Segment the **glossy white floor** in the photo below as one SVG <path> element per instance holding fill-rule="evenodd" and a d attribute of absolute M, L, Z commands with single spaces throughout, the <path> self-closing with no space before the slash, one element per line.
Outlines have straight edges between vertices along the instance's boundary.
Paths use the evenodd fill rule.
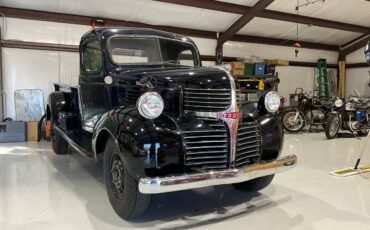
<path fill-rule="evenodd" d="M 105 192 L 102 174 L 102 166 L 75 153 L 65 156 L 57 156 L 53 154 L 48 143 L 38 143 L 0 144 L 0 230 L 21 229 L 49 230 L 54 229 L 125 229 L 130 228 L 153 229 L 188 229 L 192 228 L 205 229 L 267 229 L 271 230 L 304 229 L 370 229 L 370 173 L 346 178 L 336 178 L 329 175 L 329 171 L 354 164 L 360 144 L 365 141 L 352 138 L 326 140 L 323 133 L 303 133 L 296 135 L 286 134 L 283 155 L 297 154 L 300 164 L 293 170 L 276 176 L 272 185 L 258 193 L 244 193 L 236 190 L 231 186 L 223 186 L 165 194 L 153 196 L 150 208 L 142 218 L 129 222 L 120 219 L 111 208 Z M 364 159 L 364 163 L 370 163 L 370 146 L 368 150 L 369 156 Z"/>

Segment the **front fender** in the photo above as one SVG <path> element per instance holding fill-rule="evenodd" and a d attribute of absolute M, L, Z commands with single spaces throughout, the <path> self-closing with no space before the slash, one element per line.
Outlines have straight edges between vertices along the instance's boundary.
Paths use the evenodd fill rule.
<path fill-rule="evenodd" d="M 262 142 L 262 155 L 261 160 L 265 161 L 269 161 L 277 159 L 282 151 L 284 134 L 281 124 L 274 114 L 269 113 L 265 110 L 261 109 L 262 104 L 255 102 L 249 102 L 242 105 L 242 111 L 243 119 L 250 119 L 254 120 L 258 122 L 261 134 Z"/>
<path fill-rule="evenodd" d="M 115 109 L 104 114 L 97 124 L 93 136 L 93 149 L 95 157 L 98 154 L 97 149 L 102 146 L 97 146 L 100 134 L 105 131 L 111 135 L 124 159 L 124 163 L 130 174 L 137 179 L 146 176 L 158 175 L 159 173 L 168 174 L 180 169 L 183 170 L 183 155 L 184 151 L 180 134 L 175 122 L 169 117 L 164 114 L 153 120 L 147 119 L 141 116 L 135 106 L 128 106 Z"/>

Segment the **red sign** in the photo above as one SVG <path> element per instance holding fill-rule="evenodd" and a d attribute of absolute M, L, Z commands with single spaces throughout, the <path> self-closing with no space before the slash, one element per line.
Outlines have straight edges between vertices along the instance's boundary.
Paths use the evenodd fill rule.
<path fill-rule="evenodd" d="M 236 119 L 238 119 L 240 117 L 240 113 L 238 112 L 230 112 L 222 114 L 223 118 Z"/>

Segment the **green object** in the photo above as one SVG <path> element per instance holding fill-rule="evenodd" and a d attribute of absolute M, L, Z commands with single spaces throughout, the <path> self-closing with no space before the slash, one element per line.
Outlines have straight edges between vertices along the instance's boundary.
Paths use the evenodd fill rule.
<path fill-rule="evenodd" d="M 245 63 L 244 75 L 246 76 L 250 76 L 253 75 L 254 69 L 254 64 L 249 63 Z"/>
<path fill-rule="evenodd" d="M 325 99 L 329 99 L 329 90 L 328 73 L 326 59 L 321 59 L 323 58 L 319 59 L 318 59 L 317 63 L 316 72 L 317 72 L 316 79 L 316 87 L 315 91 L 317 92 L 317 96 L 320 98 Z"/>

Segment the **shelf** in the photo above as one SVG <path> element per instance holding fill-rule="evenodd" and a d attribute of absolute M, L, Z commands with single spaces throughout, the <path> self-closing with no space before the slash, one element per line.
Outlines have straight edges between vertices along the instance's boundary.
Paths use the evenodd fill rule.
<path fill-rule="evenodd" d="M 253 75 L 248 75 L 246 76 L 237 76 L 235 77 L 239 80 L 257 80 L 272 79 L 277 79 L 278 77 L 270 75 L 259 76 Z"/>
<path fill-rule="evenodd" d="M 241 93 L 262 93 L 272 91 L 270 90 L 256 90 L 250 89 L 248 90 L 241 90 Z"/>

